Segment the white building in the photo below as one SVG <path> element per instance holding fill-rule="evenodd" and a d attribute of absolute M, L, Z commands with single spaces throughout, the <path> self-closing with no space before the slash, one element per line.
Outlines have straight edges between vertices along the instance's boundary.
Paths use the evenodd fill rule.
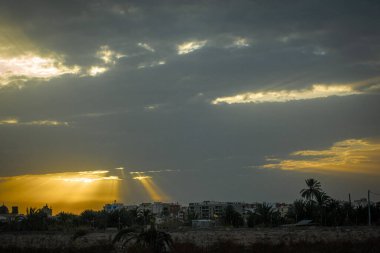
<path fill-rule="evenodd" d="M 366 198 L 362 198 L 358 200 L 354 200 L 353 202 L 353 206 L 356 208 L 362 206 L 362 207 L 366 207 L 368 204 L 368 200 Z"/>
<path fill-rule="evenodd" d="M 278 211 L 279 212 L 281 217 L 285 217 L 289 211 L 289 210 L 291 206 L 290 204 L 280 203 L 276 203 L 274 207 L 274 211 Z"/>
<path fill-rule="evenodd" d="M 196 218 L 201 219 L 217 219 L 223 216 L 224 213 L 227 206 L 232 206 L 234 209 L 236 211 L 243 215 L 248 213 L 248 211 L 253 210 L 256 206 L 258 204 L 250 204 L 242 202 L 228 202 L 206 201 L 202 201 L 204 202 L 193 203 L 189 203 L 188 211 L 190 215 L 191 214 L 195 215 Z"/>

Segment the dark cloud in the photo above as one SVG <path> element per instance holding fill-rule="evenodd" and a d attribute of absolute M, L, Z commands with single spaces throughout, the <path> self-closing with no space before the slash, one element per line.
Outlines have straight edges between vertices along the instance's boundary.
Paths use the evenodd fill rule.
<path fill-rule="evenodd" d="M 268 155 L 284 156 L 296 150 L 325 148 L 340 140 L 379 136 L 380 121 L 377 115 L 380 101 L 376 93 L 281 103 L 210 105 L 213 99 L 249 91 L 302 89 L 316 83 L 333 84 L 347 84 L 378 78 L 380 62 L 379 2 L 373 1 L 203 1 L 162 1 L 159 5 L 149 1 L 2 1 L 0 5 L 1 21 L 18 28 L 35 45 L 42 50 L 65 55 L 65 64 L 86 67 L 105 64 L 95 55 L 102 45 L 127 56 L 107 65 L 109 71 L 97 76 L 63 75 L 48 81 L 34 79 L 24 84 L 22 89 L 11 87 L 0 88 L 0 119 L 16 117 L 25 122 L 50 119 L 69 123 L 69 127 L 21 126 L 0 125 L 0 174 L 11 175 L 35 172 L 92 170 L 125 166 L 141 170 L 179 170 L 181 172 L 153 175 L 164 190 L 174 198 L 183 201 L 205 198 L 227 200 L 290 200 L 296 197 L 305 177 L 310 176 L 320 177 L 331 185 L 332 195 L 344 196 L 350 186 L 359 194 L 369 188 L 363 183 L 368 181 L 375 187 L 375 183 L 364 176 L 358 181 L 348 175 L 344 180 L 331 176 L 291 172 L 251 169 L 263 163 Z M 207 40 L 205 46 L 187 54 L 177 55 L 177 44 L 195 40 Z M 250 46 L 238 48 L 230 46 L 238 38 L 245 38 Z M 145 43 L 154 48 L 154 52 L 142 48 L 138 43 Z M 166 61 L 163 65 L 153 66 L 157 61 Z M 137 68 L 145 63 L 146 68 Z"/>

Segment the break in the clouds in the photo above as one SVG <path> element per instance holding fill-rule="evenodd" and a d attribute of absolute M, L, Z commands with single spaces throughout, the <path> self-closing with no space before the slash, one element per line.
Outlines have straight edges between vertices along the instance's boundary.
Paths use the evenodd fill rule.
<path fill-rule="evenodd" d="M 163 199 L 168 196 L 175 201 L 186 202 L 199 200 L 288 201 L 296 198 L 305 176 L 320 177 L 324 185 L 334 185 L 333 196 L 347 196 L 347 189 L 358 195 L 370 188 L 376 191 L 380 174 L 369 173 L 370 169 L 358 169 L 356 173 L 343 173 L 344 180 L 331 173 L 320 173 L 320 169 L 286 169 L 246 170 L 250 165 L 275 164 L 264 159 L 269 154 L 285 157 L 297 150 L 334 151 L 335 155 L 321 157 L 296 155 L 276 162 L 285 168 L 284 160 L 290 160 L 299 167 L 302 160 L 327 165 L 336 170 L 340 169 L 326 158 L 343 159 L 343 152 L 366 157 L 379 164 L 367 151 L 354 150 L 351 141 L 344 152 L 340 143 L 345 140 L 360 140 L 361 150 L 374 144 L 380 135 L 380 76 L 380 34 L 379 1 L 327 1 L 177 1 L 171 0 L 152 4 L 145 1 L 89 1 L 7 0 L 0 3 L 0 175 L 52 174 L 73 169 L 80 171 L 119 167 L 179 170 L 179 173 L 155 173 L 136 169 L 137 174 L 129 174 L 129 170 L 112 170 L 109 176 L 124 177 L 113 183 L 126 186 L 120 195 L 121 200 L 136 202 Z M 91 183 L 110 183 L 114 180 L 104 180 Z M 357 162 L 367 168 L 364 159 Z M 133 180 L 134 176 L 149 177 Z"/>
<path fill-rule="evenodd" d="M 206 45 L 207 41 L 208 40 L 196 40 L 192 41 L 187 41 L 177 45 L 177 52 L 179 55 L 188 54 L 202 48 Z"/>
<path fill-rule="evenodd" d="M 353 173 L 360 174 L 364 173 L 374 175 L 380 175 L 379 162 L 380 164 L 380 144 L 379 140 L 363 139 L 349 139 L 334 143 L 331 147 L 321 150 L 303 150 L 294 152 L 289 155 L 294 159 L 268 159 L 269 162 L 276 162 L 263 165 L 262 168 L 273 169 L 292 170 L 304 172 L 331 173 Z"/>
<path fill-rule="evenodd" d="M 110 49 L 111 48 L 107 45 L 102 45 L 97 53 L 96 53 L 99 58 L 104 61 L 105 64 L 115 64 L 117 60 L 123 57 L 126 57 L 126 55 L 122 54 Z"/>
<path fill-rule="evenodd" d="M 87 72 L 89 76 L 97 76 L 102 74 L 109 70 L 109 68 L 108 67 L 100 66 L 91 66 L 88 70 Z"/>
<path fill-rule="evenodd" d="M 80 66 L 77 64 L 66 64 L 66 56 L 51 50 L 47 50 L 40 47 L 29 39 L 20 29 L 2 25 L 0 29 L 4 36 L 1 41 L 0 54 L 0 88 L 8 86 L 16 86 L 21 87 L 26 83 L 36 80 L 41 80 L 46 81 L 66 75 L 77 76 L 97 76 L 104 73 L 121 58 L 127 56 L 113 50 L 107 45 L 101 45 L 94 55 L 102 61 L 102 65 L 84 66 Z"/>
<path fill-rule="evenodd" d="M 298 100 L 307 100 L 321 98 L 325 98 L 333 96 L 339 96 L 337 97 L 364 94 L 379 93 L 380 81 L 379 76 L 371 79 L 352 83 L 338 84 L 314 84 L 310 87 L 296 90 L 292 89 L 284 90 L 272 90 L 253 92 L 247 92 L 231 96 L 214 98 L 211 103 L 215 105 L 220 104 L 241 104 L 254 103 L 277 102 L 286 102 Z"/>
<path fill-rule="evenodd" d="M 51 78 L 55 78 L 61 76 L 65 74 L 77 74 L 81 69 L 77 66 L 67 66 L 63 64 L 59 57 L 51 56 L 43 56 L 36 54 L 32 53 L 28 53 L 24 55 L 6 56 L 0 57 L 0 86 L 5 86 L 13 84 L 19 84 L 34 79 L 50 80 Z"/>
<path fill-rule="evenodd" d="M 231 48 L 240 48 L 249 47 L 250 45 L 249 41 L 248 40 L 248 39 L 240 37 L 239 37 L 235 39 L 232 44 L 231 44 L 226 47 Z"/>
<path fill-rule="evenodd" d="M 14 118 L 8 118 L 4 119 L 0 119 L 0 127 L 1 125 L 8 126 L 69 126 L 69 123 L 64 121 L 50 120 L 42 120 L 22 121 L 18 120 L 20 119 Z"/>
<path fill-rule="evenodd" d="M 131 174 L 138 174 L 153 173 L 158 173 L 173 172 L 178 172 L 181 170 L 176 170 L 166 169 L 164 170 L 154 170 L 138 171 L 132 171 L 128 173 Z"/>
<path fill-rule="evenodd" d="M 354 90 L 353 87 L 346 85 L 332 85 L 316 84 L 307 89 L 293 90 L 265 91 L 263 92 L 250 92 L 239 94 L 229 97 L 219 97 L 212 101 L 212 104 L 220 104 L 224 103 L 228 104 L 251 103 L 278 102 L 286 102 L 296 100 L 304 100 L 320 98 L 324 98 L 332 96 L 346 96 L 350 95 L 361 94 L 362 92 Z"/>
<path fill-rule="evenodd" d="M 155 61 L 147 63 L 141 63 L 136 67 L 139 69 L 149 68 L 156 67 L 161 65 L 165 65 L 166 63 L 166 61 L 164 60 L 158 60 L 160 61 Z"/>
<path fill-rule="evenodd" d="M 38 79 L 47 81 L 67 74 L 78 74 L 80 71 L 80 67 L 76 65 L 69 65 L 65 63 L 64 56 L 51 51 L 49 52 L 43 52 L 24 34 L 20 28 L 7 25 L 3 23 L 0 27 L 0 31 L 3 36 L 1 40 L 0 53 L 0 88 L 11 85 L 20 85 L 31 80 Z"/>
<path fill-rule="evenodd" d="M 139 42 L 137 45 L 140 47 L 145 49 L 151 52 L 155 52 L 155 49 L 148 44 L 147 43 Z"/>

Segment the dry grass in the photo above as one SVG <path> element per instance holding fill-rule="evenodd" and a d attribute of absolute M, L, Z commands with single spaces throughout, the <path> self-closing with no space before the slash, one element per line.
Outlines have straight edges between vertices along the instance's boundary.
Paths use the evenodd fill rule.
<path fill-rule="evenodd" d="M 318 243 L 302 242 L 293 243 L 288 245 L 284 244 L 255 243 L 249 246 L 245 246 L 231 241 L 219 241 L 209 246 L 205 247 L 198 246 L 191 242 L 175 242 L 172 251 L 174 253 L 292 253 L 294 252 L 301 253 L 375 253 L 380 252 L 380 238 L 374 238 L 369 240 L 358 242 L 343 241 L 331 242 L 322 242 Z M 9 248 L 0 248 L 0 253 L 114 253 L 115 251 L 111 244 L 100 245 L 81 249 L 73 248 L 42 249 L 28 248 L 19 248 L 15 247 Z M 145 249 L 143 249 L 132 247 L 125 252 L 132 253 L 155 253 Z"/>

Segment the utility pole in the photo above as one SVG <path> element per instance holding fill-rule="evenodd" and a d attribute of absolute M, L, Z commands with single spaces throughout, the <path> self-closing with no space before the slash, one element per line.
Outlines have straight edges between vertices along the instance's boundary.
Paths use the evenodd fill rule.
<path fill-rule="evenodd" d="M 367 198 L 368 202 L 368 225 L 371 226 L 371 214 L 370 205 L 371 207 L 370 200 L 370 190 L 368 190 L 368 200 Z"/>
<path fill-rule="evenodd" d="M 352 205 L 351 204 L 351 196 L 349 192 L 349 201 L 350 209 Z"/>
<path fill-rule="evenodd" d="M 351 202 L 351 196 L 349 192 L 348 196 L 349 200 L 349 207 L 347 211 L 346 222 L 347 220 L 350 224 L 351 222 L 351 221 L 350 217 L 352 205 Z"/>

